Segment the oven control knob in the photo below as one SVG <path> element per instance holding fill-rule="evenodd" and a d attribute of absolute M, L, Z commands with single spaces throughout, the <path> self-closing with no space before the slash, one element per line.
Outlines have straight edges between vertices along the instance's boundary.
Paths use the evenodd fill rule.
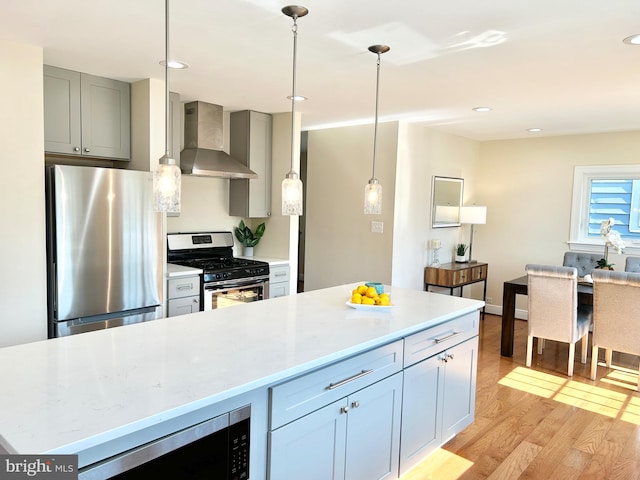
<path fill-rule="evenodd" d="M 215 275 L 217 280 L 219 280 L 221 277 L 222 276 L 218 273 Z"/>

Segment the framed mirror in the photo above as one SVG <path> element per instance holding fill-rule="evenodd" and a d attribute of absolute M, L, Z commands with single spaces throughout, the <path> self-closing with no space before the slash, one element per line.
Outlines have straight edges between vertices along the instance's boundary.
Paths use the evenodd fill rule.
<path fill-rule="evenodd" d="M 463 198 L 464 179 L 460 178 L 434 176 L 432 184 L 432 228 L 452 227 L 456 227 L 460 226 L 459 213 Z"/>

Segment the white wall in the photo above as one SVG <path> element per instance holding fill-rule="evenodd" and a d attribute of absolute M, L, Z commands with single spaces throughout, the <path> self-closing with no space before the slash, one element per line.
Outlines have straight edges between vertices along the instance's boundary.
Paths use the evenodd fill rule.
<path fill-rule="evenodd" d="M 0 87 L 2 108 L 0 108 L 0 130 L 3 134 L 2 140 L 3 150 L 2 161 L 4 168 L 0 180 L 0 190 L 2 197 L 0 204 L 0 264 L 2 268 L 0 279 L 0 346 L 30 342 L 47 338 L 46 278 L 45 222 L 44 171 L 43 56 L 41 48 L 10 43 L 0 40 L 3 66 L 0 70 Z"/>
<path fill-rule="evenodd" d="M 574 165 L 637 164 L 640 160 L 640 132 L 620 133 L 570 136 L 487 142 L 481 144 L 481 164 L 473 183 L 476 187 L 478 204 L 487 205 L 487 224 L 477 226 L 474 232 L 474 257 L 489 262 L 488 296 L 493 304 L 501 306 L 503 282 L 523 275 L 526 263 L 561 264 L 564 252 L 568 250 Z M 624 256 L 613 253 L 611 259 L 618 269 L 624 269 Z M 526 309 L 526 297 L 519 297 L 517 308 Z"/>
<path fill-rule="evenodd" d="M 464 228 L 457 227 L 431 229 L 431 193 L 433 176 L 459 177 L 465 179 L 464 190 L 466 203 L 471 203 L 474 196 L 473 178 L 479 161 L 479 143 L 457 136 L 438 132 L 412 124 L 402 123 L 399 132 L 393 250 L 393 267 L 392 284 L 409 288 L 422 289 L 424 285 L 424 268 L 433 260 L 433 252 L 428 246 L 428 240 L 441 239 L 442 247 L 439 252 L 440 263 L 452 262 L 455 244 L 461 242 L 468 243 L 468 234 Z"/>
<path fill-rule="evenodd" d="M 398 128 L 397 121 L 378 125 L 376 175 L 383 188 L 382 215 L 364 215 L 364 189 L 372 174 L 373 136 L 373 125 L 329 129 L 308 132 L 307 171 L 306 243 L 305 254 L 305 290 L 313 290 L 332 285 L 361 281 L 377 281 L 387 284 L 391 283 L 392 261 L 392 247 L 394 231 L 394 208 Z M 382 234 L 371 232 L 371 221 L 381 221 L 385 226 Z"/>

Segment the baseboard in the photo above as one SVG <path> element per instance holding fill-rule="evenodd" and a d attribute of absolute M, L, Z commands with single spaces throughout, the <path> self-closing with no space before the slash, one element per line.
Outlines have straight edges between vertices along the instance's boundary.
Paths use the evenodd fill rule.
<path fill-rule="evenodd" d="M 498 316 L 502 316 L 502 306 L 498 305 L 486 304 L 485 308 L 485 312 L 489 314 L 497 315 Z M 528 311 L 523 309 L 516 309 L 515 314 L 515 319 L 528 320 Z"/>

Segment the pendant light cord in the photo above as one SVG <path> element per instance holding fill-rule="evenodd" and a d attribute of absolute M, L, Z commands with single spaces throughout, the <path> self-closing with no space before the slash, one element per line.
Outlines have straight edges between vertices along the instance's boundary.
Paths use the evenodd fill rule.
<path fill-rule="evenodd" d="M 169 114 L 169 0 L 165 0 L 165 158 L 170 158 L 169 126 L 170 121 Z"/>
<path fill-rule="evenodd" d="M 291 107 L 292 114 L 291 123 L 291 168 L 290 173 L 294 173 L 294 133 L 295 113 L 296 91 L 296 78 L 297 56 L 297 15 L 293 15 L 293 24 L 292 28 L 293 36 L 293 67 L 292 84 Z"/>
<path fill-rule="evenodd" d="M 380 68 L 380 52 L 377 55 L 377 67 L 376 90 L 375 112 L 374 123 L 374 133 L 373 156 L 373 163 L 372 180 L 375 180 L 375 172 L 376 154 L 377 140 L 378 118 L 378 112 L 379 90 Z"/>

